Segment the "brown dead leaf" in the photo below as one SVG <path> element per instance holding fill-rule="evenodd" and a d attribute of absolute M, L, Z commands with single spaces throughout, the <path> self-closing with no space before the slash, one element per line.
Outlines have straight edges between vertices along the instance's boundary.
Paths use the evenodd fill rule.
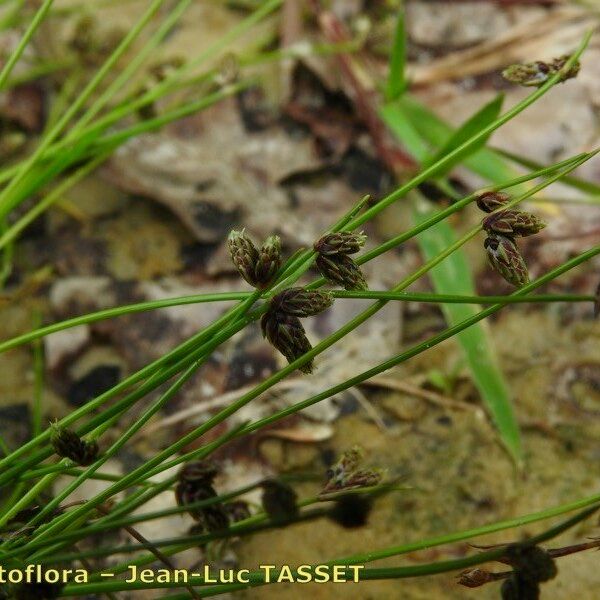
<path fill-rule="evenodd" d="M 141 136 L 128 143 L 116 153 L 106 171 L 106 175 L 113 183 L 129 192 L 157 200 L 172 210 L 200 241 L 210 243 L 222 241 L 232 227 L 244 225 L 261 239 L 276 230 L 291 239 L 311 241 L 317 233 L 304 218 L 291 212 L 289 198 L 277 184 L 290 175 L 318 168 L 321 164 L 314 152 L 312 141 L 308 136 L 296 140 L 280 127 L 271 127 L 264 131 L 249 133 L 245 131 L 234 100 L 222 103 L 161 133 Z"/>

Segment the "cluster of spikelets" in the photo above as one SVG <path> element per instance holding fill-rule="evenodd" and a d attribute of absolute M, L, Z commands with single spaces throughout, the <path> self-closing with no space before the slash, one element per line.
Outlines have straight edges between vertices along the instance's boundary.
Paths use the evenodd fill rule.
<path fill-rule="evenodd" d="M 484 245 L 490 265 L 507 281 L 513 285 L 519 287 L 529 282 L 528 269 L 515 240 L 516 237 L 525 237 L 536 234 L 547 225 L 533 214 L 513 209 L 502 209 L 509 201 L 509 195 L 499 192 L 488 192 L 478 196 L 477 205 L 481 210 L 490 214 L 483 220 L 482 225 L 488 236 L 484 241 Z"/>
<path fill-rule="evenodd" d="M 312 348 L 300 319 L 316 315 L 330 307 L 334 301 L 331 293 L 320 291 L 309 291 L 302 288 L 290 288 L 273 297 L 261 321 L 263 336 L 291 363 L 310 351 Z M 348 290 L 364 290 L 369 287 L 360 268 L 350 255 L 358 252 L 365 245 L 366 237 L 363 233 L 335 232 L 325 235 L 314 244 L 314 249 L 317 255 L 315 264 L 319 271 L 330 283 L 341 286 Z M 229 236 L 228 244 L 232 262 L 246 282 L 258 289 L 263 289 L 272 283 L 281 265 L 281 243 L 279 237 L 275 235 L 270 236 L 259 249 L 244 231 L 232 231 Z M 298 368 L 304 373 L 312 373 L 314 366 L 311 359 Z"/>
<path fill-rule="evenodd" d="M 270 284 L 281 265 L 281 241 L 278 235 L 269 236 L 259 249 L 244 231 L 246 230 L 237 231 L 233 230 L 229 235 L 228 244 L 231 257 L 234 264 L 241 276 L 252 286 L 261 289 Z"/>
<path fill-rule="evenodd" d="M 194 506 L 217 497 L 217 493 L 213 486 L 214 480 L 219 473 L 219 467 L 211 461 L 204 461 L 194 461 L 186 464 L 179 474 L 175 494 L 177 505 L 189 507 L 188 513 L 197 521 L 192 531 L 197 534 L 224 530 L 228 528 L 231 521 L 241 520 L 248 517 L 250 513 L 246 504 L 241 502 L 227 503 L 214 502 L 203 506 Z"/>
<path fill-rule="evenodd" d="M 249 518 L 251 514 L 247 503 L 241 500 L 224 503 L 218 502 L 214 481 L 219 472 L 219 468 L 213 461 L 201 460 L 187 463 L 180 472 L 175 490 L 176 501 L 179 506 L 185 507 L 196 522 L 191 531 L 196 534 L 222 531 L 228 529 L 231 522 L 237 522 Z M 341 526 L 347 528 L 355 528 L 366 524 L 372 505 L 370 493 L 359 494 L 355 492 L 360 488 L 376 486 L 382 481 L 383 473 L 380 469 L 357 469 L 363 455 L 361 449 L 355 447 L 345 453 L 341 458 L 327 473 L 327 481 L 319 497 L 322 502 L 332 502 L 331 508 L 325 511 L 324 516 Z M 262 489 L 261 500 L 262 509 L 270 520 L 278 525 L 283 525 L 296 521 L 300 514 L 297 494 L 289 484 L 279 479 L 264 479 L 257 485 Z"/>
<path fill-rule="evenodd" d="M 466 571 L 460 574 L 458 581 L 460 585 L 471 588 L 476 588 L 494 581 L 504 580 L 501 589 L 501 600 L 538 599 L 540 594 L 540 584 L 553 579 L 557 574 L 557 567 L 550 552 L 539 547 L 526 542 L 508 545 L 504 554 L 499 561 L 512 567 L 512 571 L 492 572 L 478 568 Z"/>
<path fill-rule="evenodd" d="M 545 223 L 533 214 L 510 208 L 501 208 L 510 200 L 506 194 L 498 192 L 488 192 L 478 196 L 477 205 L 481 210 L 490 214 L 483 221 L 482 225 L 488 236 L 484 243 L 489 261 L 493 268 L 512 284 L 519 287 L 527 283 L 529 279 L 527 267 L 514 238 L 533 235 L 545 227 Z M 272 298 L 261 320 L 262 335 L 291 363 L 312 350 L 300 318 L 316 315 L 333 305 L 332 293 L 315 290 L 306 290 L 299 287 L 285 290 Z M 321 237 L 313 246 L 316 256 L 315 264 L 320 273 L 331 283 L 349 290 L 366 290 L 368 286 L 361 269 L 351 256 L 359 251 L 365 244 L 366 237 L 363 233 L 333 232 Z M 245 280 L 251 285 L 259 289 L 264 289 L 273 283 L 281 265 L 281 243 L 278 236 L 270 236 L 259 249 L 243 230 L 231 232 L 228 242 L 230 254 L 234 265 Z M 314 366 L 310 359 L 298 368 L 304 373 L 312 373 Z"/>
<path fill-rule="evenodd" d="M 554 59 L 549 62 L 539 61 L 523 64 L 515 64 L 508 67 L 502 72 L 502 76 L 509 82 L 520 85 L 537 87 L 542 85 L 551 77 L 557 73 L 561 72 L 560 82 L 576 77 L 580 69 L 580 64 L 577 60 L 568 70 L 564 70 L 566 64 L 570 57 L 568 54 Z"/>

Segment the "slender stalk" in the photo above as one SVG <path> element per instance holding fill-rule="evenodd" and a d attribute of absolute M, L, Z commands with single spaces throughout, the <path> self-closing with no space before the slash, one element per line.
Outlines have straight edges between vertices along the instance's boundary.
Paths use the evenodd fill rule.
<path fill-rule="evenodd" d="M 184 372 L 169 389 L 156 400 L 101 456 L 100 458 L 91 465 L 73 481 L 57 494 L 30 522 L 31 526 L 41 522 L 47 514 L 51 514 L 61 503 L 66 498 L 92 475 L 124 446 L 126 442 L 146 424 L 181 388 L 191 377 L 197 370 L 199 363 L 195 362 L 189 367 Z"/>
<path fill-rule="evenodd" d="M 456 570 L 500 559 L 506 552 L 505 546 L 501 546 L 466 558 L 408 567 L 374 568 L 360 570 L 360 580 L 402 578 L 429 575 Z M 161 584 L 157 582 L 148 583 L 136 582 L 126 583 L 122 580 L 114 580 L 109 582 L 92 582 L 85 584 L 71 584 L 64 588 L 60 595 L 79 595 L 110 591 L 112 592 L 139 589 L 156 589 L 172 587 L 172 583 Z M 237 584 L 226 584 L 206 587 L 202 588 L 202 595 L 207 596 L 236 591 L 269 583 L 275 583 L 279 572 L 276 568 L 271 575 L 270 581 L 266 580 L 265 571 L 255 571 L 250 573 L 248 577 L 249 583 Z M 531 544 L 540 544 L 557 536 L 590 516 L 599 509 L 597 505 L 589 508 L 527 541 Z M 330 565 L 359 565 L 373 560 L 371 552 L 360 555 L 361 560 L 351 561 L 340 559 L 323 563 Z M 190 576 L 188 580 L 192 585 L 200 585 L 205 584 L 204 578 L 200 576 Z M 181 596 L 170 596 L 169 598 L 184 598 Z"/>
<path fill-rule="evenodd" d="M 482 129 L 468 140 L 444 156 L 438 161 L 421 171 L 415 177 L 391 194 L 357 217 L 347 226 L 347 230 L 353 230 L 370 220 L 384 209 L 406 195 L 409 191 L 428 180 L 433 178 L 448 165 L 452 164 L 455 159 L 487 138 L 497 129 L 511 120 L 538 100 L 560 81 L 562 76 L 580 57 L 586 48 L 593 32 L 588 30 L 578 48 L 565 65 L 564 69 L 556 73 L 544 84 L 538 88 L 531 94 L 507 111 L 497 119 Z"/>
<path fill-rule="evenodd" d="M 210 429 L 223 421 L 266 391 L 300 366 L 308 362 L 351 332 L 379 311 L 387 303 L 386 299 L 381 299 L 355 317 L 328 337 L 320 342 L 308 352 L 265 380 L 240 398 L 210 418 L 203 424 L 186 436 L 194 439 L 204 434 Z M 397 294 L 416 281 L 453 252 L 477 234 L 481 229 L 481 224 L 470 231 L 440 254 L 429 261 L 411 275 L 405 278 L 390 291 Z M 520 196 L 514 202 L 519 202 L 534 194 L 561 177 L 563 173 L 559 172 Z M 179 450 L 181 446 L 177 443 L 170 447 L 173 453 Z M 576 163 L 565 169 L 567 171 L 575 167 L 580 163 Z M 497 309 L 503 305 L 494 304 Z"/>
<path fill-rule="evenodd" d="M 204 330 L 199 332 L 171 351 L 127 378 L 106 392 L 77 409 L 58 422 L 60 426 L 67 427 L 74 423 L 82 417 L 98 408 L 105 402 L 150 376 L 167 365 L 172 364 L 183 356 L 187 356 L 214 333 L 221 330 L 226 323 L 236 319 L 245 308 L 244 303 L 229 311 Z M 36 459 L 27 459 L 19 463 L 13 470 L 6 468 L 50 438 L 51 430 L 47 429 L 34 439 L 20 447 L 4 459 L 0 460 L 0 485 L 11 480 L 15 473 L 21 472 L 28 466 L 48 456 L 42 451 Z M 175 367 L 164 369 L 160 379 L 155 386 L 149 388 L 142 386 L 128 398 L 124 399 L 122 403 L 133 402 L 167 380 L 179 370 L 176 362 Z M 82 428 L 80 432 L 85 433 L 91 429 Z M 184 364 L 181 368 L 188 366 Z"/>
<path fill-rule="evenodd" d="M 69 122 L 77 113 L 101 82 L 112 69 L 116 63 L 139 35 L 143 29 L 159 9 L 164 0 L 154 0 L 136 24 L 127 34 L 118 46 L 96 73 L 80 94 L 50 131 L 46 134 L 30 157 L 23 162 L 13 178 L 0 194 L 0 209 L 4 215 L 14 207 L 18 186 L 21 183 L 51 144 L 59 135 Z"/>
<path fill-rule="evenodd" d="M 34 369 L 34 399 L 32 415 L 32 433 L 33 437 L 38 436 L 42 428 L 43 404 L 44 378 L 44 360 L 43 347 L 39 339 L 34 345 L 33 349 Z M 41 314 L 38 314 L 36 320 L 39 323 L 41 319 Z"/>
<path fill-rule="evenodd" d="M 217 344 L 241 329 L 245 323 L 237 321 L 238 317 L 243 314 L 255 301 L 260 296 L 260 292 L 255 292 L 246 298 L 240 305 L 224 315 L 205 330 L 194 336 L 175 349 L 123 381 L 119 384 L 72 413 L 60 421 L 59 425 L 65 427 L 96 408 L 118 393 L 157 371 L 165 365 L 172 363 L 182 356 L 186 356 L 186 360 L 181 361 L 170 368 L 165 368 L 159 384 L 164 382 L 177 372 L 186 367 L 189 361 L 202 356 L 206 349 L 211 349 L 216 346 L 200 347 L 200 353 L 189 358 L 189 352 L 194 350 L 198 351 L 198 345 L 216 332 L 221 332 L 216 341 Z M 0 484 L 10 480 L 29 466 L 38 462 L 48 455 L 47 451 L 40 451 L 37 455 L 0 474 Z M 0 468 L 19 458 L 38 443 L 46 440 L 51 432 L 47 430 L 27 444 L 22 446 L 8 457 L 0 461 Z M 122 405 L 130 406 L 134 402 L 150 390 L 143 386 L 118 404 L 116 410 L 120 410 Z M 346 214 L 334 227 L 340 227 L 357 212 L 364 202 L 364 198 Z M 232 324 L 223 331 L 222 327 L 228 323 Z M 105 419 L 109 412 L 99 416 Z M 90 430 L 80 429 L 80 434 Z M 285 272 L 287 264 L 281 270 Z M 149 389 L 154 389 L 155 385 Z"/>
<path fill-rule="evenodd" d="M 383 579 L 396 579 L 426 576 L 464 569 L 488 562 L 500 560 L 506 552 L 505 546 L 500 547 L 463 558 L 407 567 L 369 568 L 360 571 L 360 581 Z M 583 511 L 577 515 L 542 533 L 529 539 L 528 543 L 532 545 L 540 544 L 557 536 L 584 520 L 588 518 L 598 510 L 599 506 L 597 505 Z M 234 584 L 227 584 L 205 588 L 202 592 L 208 596 L 230 592 L 266 583 L 263 571 L 249 574 L 250 585 Z M 328 564 L 357 564 L 355 563 L 340 563 L 336 560 Z M 182 598 L 182 596 L 168 596 L 172 600 Z"/>
<path fill-rule="evenodd" d="M 241 300 L 247 299 L 252 292 L 223 292 L 192 295 L 154 301 L 142 302 L 98 311 L 39 328 L 0 344 L 0 353 L 62 330 L 124 315 L 168 307 L 202 303 Z"/>
<path fill-rule="evenodd" d="M 21 57 L 25 49 L 28 45 L 36 31 L 45 18 L 52 5 L 54 0 L 45 0 L 36 13 L 30 22 L 23 36 L 0 72 L 0 91 L 4 89 L 10 74 Z"/>
<path fill-rule="evenodd" d="M 234 85 L 228 86 L 219 91 L 184 105 L 170 112 L 124 129 L 116 133 L 107 135 L 94 144 L 94 133 L 88 131 L 78 139 L 75 148 L 71 150 L 71 154 L 61 155 L 61 160 L 55 164 L 53 171 L 60 172 L 70 162 L 72 163 L 84 156 L 89 155 L 90 162 L 70 176 L 0 235 L 0 248 L 4 247 L 18 236 L 33 220 L 39 216 L 60 197 L 68 189 L 83 177 L 108 159 L 119 145 L 136 135 L 157 129 L 175 120 L 200 111 L 227 97 L 235 94 L 249 86 L 251 82 L 243 81 Z M 84 151 L 90 146 L 89 152 Z"/>
<path fill-rule="evenodd" d="M 402 292 L 398 293 L 386 291 L 340 291 L 333 291 L 334 297 L 339 298 L 374 299 L 384 299 L 394 301 L 433 303 L 468 304 L 491 304 L 502 303 L 506 304 L 521 303 L 592 302 L 596 299 L 594 295 L 562 294 L 542 294 L 524 297 L 516 297 L 507 295 L 491 296 L 448 295 L 444 294 Z"/>
<path fill-rule="evenodd" d="M 242 300 L 247 298 L 252 292 L 219 292 L 177 297 L 131 304 L 89 313 L 39 328 L 0 344 L 0 353 L 66 329 L 139 312 L 144 312 L 163 308 L 193 304 Z M 596 296 L 583 294 L 541 294 L 529 297 L 517 298 L 509 296 L 495 296 L 491 295 L 477 296 L 428 293 L 380 291 L 375 290 L 359 291 L 331 290 L 332 296 L 341 299 L 384 299 L 392 301 L 442 304 L 446 303 L 457 304 L 493 304 L 498 302 L 517 303 L 594 302 Z"/>
<path fill-rule="evenodd" d="M 372 316 L 385 305 L 386 300 L 380 300 L 354 318 L 303 356 L 270 377 L 235 402 L 207 420 L 206 422 L 160 453 L 143 466 L 125 477 L 122 483 L 113 485 L 106 491 L 90 501 L 86 507 L 80 507 L 64 516 L 65 523 L 60 523 L 63 527 L 68 520 L 72 524 L 76 514 L 84 512 L 91 507 L 104 501 L 119 490 L 124 488 L 137 478 L 147 476 L 148 470 L 159 465 L 163 460 L 181 449 L 191 441 L 199 437 L 234 413 L 282 379 L 292 371 L 332 345 Z M 392 291 L 398 292 L 407 287 L 440 262 L 481 230 L 480 225 L 469 232 L 459 240 L 397 285 Z M 513 203 L 519 202 L 543 188 L 562 176 L 561 171 L 520 196 Z M 504 305 L 497 304 L 470 319 L 470 325 L 485 317 L 479 316 L 489 311 L 494 312 Z M 43 539 L 60 525 L 56 523 L 34 539 Z M 568 168 L 573 169 L 578 163 Z M 525 286 L 519 292 L 529 287 Z M 344 389 L 348 387 L 345 382 Z"/>
<path fill-rule="evenodd" d="M 74 126 L 66 138 L 67 141 L 75 139 L 80 134 L 82 129 L 95 117 L 110 100 L 113 96 L 123 89 L 129 82 L 137 70 L 142 66 L 144 62 L 150 55 L 166 37 L 189 6 L 192 0 L 180 0 L 174 8 L 170 9 L 164 22 L 152 36 L 144 46 L 128 64 L 125 68 L 93 103 Z M 161 4 L 162 0 L 158 3 Z"/>

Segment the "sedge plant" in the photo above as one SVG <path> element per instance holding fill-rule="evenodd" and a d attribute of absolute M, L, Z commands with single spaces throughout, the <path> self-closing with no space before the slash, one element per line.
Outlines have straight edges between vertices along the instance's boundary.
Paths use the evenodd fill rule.
<path fill-rule="evenodd" d="M 24 568 L 31 563 L 45 567 L 128 553 L 136 555 L 101 572 L 91 572 L 88 583 L 73 583 L 44 593 L 63 598 L 179 586 L 171 598 L 216 595 L 270 583 L 261 572 L 251 572 L 247 582 L 212 585 L 199 575 L 188 580 L 190 585 L 153 582 L 126 583 L 119 577 L 132 565 L 170 564 L 170 558 L 199 545 L 215 544 L 304 521 L 329 518 L 345 526 L 355 526 L 356 513 L 365 518 L 379 495 L 401 490 L 397 482 L 381 481 L 380 473 L 350 469 L 351 454 L 341 460 L 333 492 L 298 500 L 291 481 L 263 481 L 223 495 L 215 490 L 211 455 L 220 448 L 378 375 L 478 326 L 485 319 L 513 303 L 596 302 L 597 294 L 535 294 L 541 287 L 600 255 L 600 246 L 594 246 L 531 281 L 515 237 L 536 232 L 542 224 L 517 206 L 559 180 L 585 187 L 572 173 L 597 153 L 588 151 L 549 166 L 521 163 L 530 171 L 498 180 L 461 198 L 449 189 L 454 202 L 441 211 L 428 207 L 407 230 L 360 255 L 365 239 L 361 228 L 396 202 L 415 197 L 419 185 L 432 181 L 447 189 L 447 171 L 481 153 L 492 134 L 572 75 L 591 37 L 588 33 L 571 55 L 558 63 L 526 98 L 502 113 L 500 101 L 484 108 L 432 153 L 424 153 L 398 108 L 409 85 L 403 72 L 403 44 L 395 45 L 382 115 L 392 131 L 415 142 L 411 149 L 422 165 L 419 171 L 382 199 L 361 198 L 309 248 L 301 248 L 285 261 L 276 235 L 259 244 L 240 229 L 228 238 L 233 262 L 250 289 L 240 292 L 208 293 L 115 307 L 39 327 L 0 344 L 0 352 L 33 343 L 37 366 L 41 365 L 40 340 L 57 331 L 128 314 L 179 305 L 218 302 L 234 303 L 213 323 L 55 423 L 43 424 L 43 394 L 36 394 L 33 439 L 15 449 L 1 441 L 0 486 L 7 491 L 16 486 L 0 509 L 0 528 L 7 533 L 0 543 L 0 560 L 5 567 Z M 50 187 L 36 204 L 0 232 L 0 249 L 10 249 L 25 227 L 56 202 L 66 190 L 109 158 L 118 146 L 129 139 L 203 109 L 256 83 L 242 74 L 236 82 L 215 88 L 212 61 L 226 51 L 229 43 L 263 19 L 273 17 L 282 2 L 273 0 L 262 3 L 206 53 L 186 63 L 150 90 L 122 93 L 121 87 L 145 64 L 191 3 L 178 1 L 122 71 L 107 85 L 106 78 L 148 25 L 155 21 L 164 2 L 154 0 L 62 115 L 46 130 L 33 152 L 15 165 L 0 169 L 0 220 L 12 214 L 29 196 Z M 371 549 L 328 561 L 332 565 L 361 565 L 363 580 L 420 577 L 499 561 L 512 567 L 501 586 L 537 586 L 547 579 L 529 576 L 528 566 L 536 558 L 555 574 L 554 555 L 539 546 L 593 514 L 600 506 L 599 494 L 514 519 L 389 548 Z M 284 355 L 288 363 L 123 477 L 102 472 L 103 465 L 131 442 L 221 346 L 246 327 L 260 321 L 267 342 Z M 435 335 L 312 396 L 254 422 L 246 422 L 185 451 L 242 409 L 298 370 L 308 377 L 322 354 L 375 315 L 389 302 L 430 302 L 444 307 L 449 326 Z M 522 544 L 504 545 L 459 559 L 409 566 L 370 569 L 369 562 L 556 517 L 575 510 L 583 511 Z M 482 296 L 446 287 L 437 270 L 485 230 L 488 236 L 485 249 L 493 267 L 517 288 L 511 295 Z M 185 512 L 194 516 L 198 529 L 183 537 L 149 540 L 135 534 L 136 543 L 98 546 L 81 552 L 76 545 L 97 534 L 131 529 L 138 523 Z M 387 290 L 371 290 L 360 266 L 412 240 L 422 244 L 423 264 Z M 305 335 L 302 320 L 349 298 L 365 301 L 364 310 L 313 346 Z M 518 466 L 523 460 L 518 427 L 509 397 L 497 386 L 496 402 L 488 401 L 489 387 L 481 392 L 506 448 Z M 487 197 L 497 200 L 481 224 L 441 245 L 430 235 L 450 217 L 476 203 L 481 207 Z M 122 119 L 191 84 L 203 84 L 204 95 L 134 124 Z M 46 0 L 32 19 L 12 57 L 0 72 L 0 90 L 11 82 L 11 71 L 53 4 Z M 91 478 L 107 482 L 106 488 L 83 502 L 69 503 L 70 496 Z M 252 513 L 235 501 L 240 495 L 260 486 L 263 505 Z M 158 511 L 137 511 L 165 490 L 173 492 L 174 505 Z M 435 293 L 414 293 L 409 286 L 431 274 L 436 282 Z M 249 64 L 278 60 L 287 54 L 254 49 Z M 315 265 L 323 276 L 308 282 L 305 275 Z M 184 75 L 197 66 L 206 70 L 186 80 Z M 125 429 L 119 426 L 135 410 L 136 417 Z M 59 475 L 70 479 L 61 489 L 55 487 Z M 401 41 L 405 23 L 400 19 L 396 34 Z M 180 473 L 156 479 L 175 466 Z M 106 582 L 102 575 L 108 572 L 116 577 Z M 108 444 L 108 431 L 119 431 Z M 329 46 L 328 53 L 349 48 Z M 52 490 L 52 498 L 39 502 Z"/>

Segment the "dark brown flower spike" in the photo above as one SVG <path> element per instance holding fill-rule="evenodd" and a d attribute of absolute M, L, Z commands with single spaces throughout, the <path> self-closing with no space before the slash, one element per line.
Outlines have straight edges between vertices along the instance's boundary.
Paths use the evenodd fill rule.
<path fill-rule="evenodd" d="M 322 496 L 332 492 L 348 489 L 353 489 L 378 485 L 383 480 L 383 473 L 379 468 L 363 469 L 358 468 L 362 462 L 364 453 L 360 447 L 356 446 L 344 452 L 340 460 L 331 467 L 327 473 L 327 481 L 321 493 Z"/>
<path fill-rule="evenodd" d="M 346 494 L 337 499 L 329 514 L 329 518 L 342 527 L 351 529 L 361 527 L 366 525 L 372 506 L 372 500 L 363 494 Z"/>
<path fill-rule="evenodd" d="M 331 306 L 334 301 L 333 295 L 329 292 L 307 290 L 300 288 L 290 288 L 273 297 L 271 301 L 271 307 L 273 310 L 298 317 L 305 317 L 317 315 Z"/>
<path fill-rule="evenodd" d="M 511 565 L 515 571 L 519 573 L 522 577 L 530 581 L 545 582 L 555 577 L 558 571 L 555 563 L 549 552 L 538 546 L 517 543 L 508 546 L 506 550 L 506 563 Z"/>
<path fill-rule="evenodd" d="M 533 600 L 539 598 L 539 584 L 552 579 L 557 575 L 557 568 L 555 562 L 547 551 L 539 547 L 526 544 L 512 544 L 507 547 L 504 562 L 513 566 L 513 574 L 502 584 L 501 593 L 503 600 Z"/>
<path fill-rule="evenodd" d="M 222 504 L 215 504 L 204 507 L 202 510 L 199 522 L 202 526 L 204 531 L 209 532 L 213 532 L 225 530 L 229 527 L 229 516 L 225 508 Z"/>
<path fill-rule="evenodd" d="M 303 326 L 298 317 L 273 310 L 270 310 L 261 317 L 261 327 L 263 335 L 271 344 L 285 356 L 290 364 L 312 349 L 312 347 L 307 337 Z M 308 374 L 313 372 L 313 363 L 312 360 L 297 368 L 302 372 Z"/>
<path fill-rule="evenodd" d="M 314 250 L 321 255 L 346 254 L 352 254 L 358 252 L 364 245 L 366 241 L 366 236 L 362 232 L 358 233 L 344 232 L 334 232 L 325 235 L 314 244 Z"/>
<path fill-rule="evenodd" d="M 218 496 L 212 485 L 214 479 L 218 473 L 218 467 L 213 463 L 209 461 L 194 461 L 185 465 L 179 474 L 178 481 L 175 491 L 176 501 L 179 506 L 186 506 L 200 502 Z M 191 516 L 198 521 L 203 521 L 205 512 L 210 507 L 197 507 L 189 510 Z"/>
<path fill-rule="evenodd" d="M 600 316 L 600 283 L 599 283 L 596 289 L 595 295 L 594 308 L 594 317 L 597 318 Z"/>
<path fill-rule="evenodd" d="M 321 274 L 329 281 L 334 284 L 339 285 L 347 290 L 368 290 L 368 285 L 363 274 L 358 265 L 347 255 L 343 254 L 323 255 L 319 254 L 316 259 L 316 265 Z"/>
<path fill-rule="evenodd" d="M 496 233 L 507 236 L 518 236 L 525 237 L 536 234 L 543 229 L 546 225 L 543 221 L 533 214 L 512 209 L 497 211 L 485 218 L 482 223 L 484 229 L 491 233 Z"/>
<path fill-rule="evenodd" d="M 529 276 L 526 264 L 514 240 L 506 236 L 495 234 L 490 234 L 483 243 L 486 250 L 489 263 L 504 279 L 516 287 L 520 287 L 529 282 Z"/>
<path fill-rule="evenodd" d="M 507 194 L 500 192 L 486 192 L 477 196 L 476 203 L 479 209 L 485 212 L 490 213 L 505 205 L 509 201 L 509 197 Z"/>
<path fill-rule="evenodd" d="M 265 481 L 261 484 L 263 491 L 261 500 L 264 510 L 271 519 L 277 521 L 286 521 L 294 519 L 298 514 L 297 495 L 289 485 L 278 480 L 270 479 Z"/>
<path fill-rule="evenodd" d="M 89 441 L 83 440 L 75 431 L 54 425 L 52 425 L 52 432 L 50 440 L 56 454 L 64 458 L 68 458 L 78 465 L 85 466 L 92 464 L 98 456 L 98 444 L 94 441 Z"/>

